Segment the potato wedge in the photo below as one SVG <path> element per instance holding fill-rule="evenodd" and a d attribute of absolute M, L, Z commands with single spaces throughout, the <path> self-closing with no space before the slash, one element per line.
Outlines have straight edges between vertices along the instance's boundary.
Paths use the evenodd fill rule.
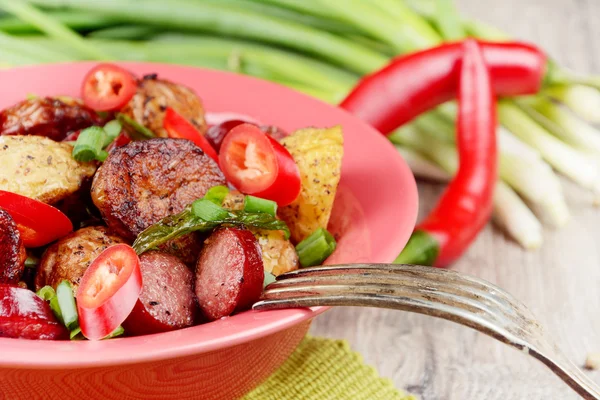
<path fill-rule="evenodd" d="M 302 188 L 299 196 L 291 205 L 280 208 L 278 214 L 288 225 L 290 229 L 292 242 L 298 243 L 320 227 L 327 228 L 337 188 L 340 180 L 343 151 L 343 138 L 341 125 L 325 129 L 315 128 L 300 129 L 282 140 L 282 144 L 288 149 L 299 167 L 301 178 Z"/>
<path fill-rule="evenodd" d="M 60 143 L 41 136 L 0 136 L 0 189 L 16 193 L 50 204 L 54 204 L 78 191 L 85 180 L 90 179 L 96 171 L 96 165 L 92 163 L 79 163 L 71 157 L 72 146 L 66 143 Z"/>

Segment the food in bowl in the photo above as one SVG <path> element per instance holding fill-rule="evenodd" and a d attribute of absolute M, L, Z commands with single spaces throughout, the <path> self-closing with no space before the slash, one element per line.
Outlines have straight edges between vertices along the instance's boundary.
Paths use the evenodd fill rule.
<path fill-rule="evenodd" d="M 283 272 L 323 262 L 335 249 L 335 240 L 326 230 L 341 173 L 343 139 L 340 127 L 302 129 L 288 135 L 277 127 L 260 125 L 253 120 L 227 120 L 209 127 L 201 99 L 190 89 L 152 74 L 139 78 L 117 65 L 102 64 L 92 68 L 82 83 L 82 100 L 70 98 L 29 98 L 0 112 L 0 244 L 0 337 L 32 339 L 102 339 L 122 335 L 139 335 L 169 331 L 215 320 L 246 310 L 258 299 L 264 285 Z"/>

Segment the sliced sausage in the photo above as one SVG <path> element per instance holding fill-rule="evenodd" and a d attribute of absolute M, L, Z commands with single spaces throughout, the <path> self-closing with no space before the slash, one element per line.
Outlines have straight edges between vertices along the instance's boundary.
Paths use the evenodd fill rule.
<path fill-rule="evenodd" d="M 253 303 L 259 299 L 262 291 L 264 276 L 264 268 L 259 245 L 255 237 L 249 230 L 234 228 L 225 228 L 214 231 L 205 242 L 196 266 L 195 291 L 201 311 L 207 319 L 212 321 L 239 311 L 249 309 Z"/>
<path fill-rule="evenodd" d="M 28 339 L 47 340 L 68 339 L 68 332 L 65 327 L 56 320 L 48 304 L 33 292 L 25 289 L 8 285 L 0 284 L 0 337 Z"/>
<path fill-rule="evenodd" d="M 13 219 L 7 211 L 0 209 L 0 283 L 9 283 L 16 284 L 20 279 L 24 270 L 24 264 L 27 256 L 25 248 L 23 244 L 16 224 Z"/>
<path fill-rule="evenodd" d="M 195 200 L 201 197 L 213 186 L 226 184 L 225 178 L 215 162 L 198 147 L 188 140 L 178 139 L 156 139 L 137 141 L 113 150 L 95 175 L 92 186 L 92 200 L 100 211 L 107 225 L 120 235 L 133 241 L 140 232 L 165 217 L 178 213 Z M 201 242 L 196 234 L 191 237 L 181 238 L 176 242 L 160 248 L 175 255 L 184 255 L 185 261 L 193 263 L 197 258 Z M 185 254 L 180 251 L 184 246 L 186 250 Z"/>
<path fill-rule="evenodd" d="M 158 137 L 167 137 L 167 133 L 163 127 L 163 122 L 167 107 L 172 108 L 189 121 L 201 132 L 205 132 L 206 126 L 204 109 L 200 99 L 193 90 L 180 84 L 176 84 L 166 80 L 158 79 L 155 74 L 151 74 L 138 81 L 138 88 L 136 93 L 121 112 L 130 116 L 137 122 L 153 131 Z"/>
<path fill-rule="evenodd" d="M 0 136 L 0 189 L 16 193 L 50 204 L 54 204 L 70 196 L 78 191 L 90 181 L 96 170 L 96 164 L 92 162 L 88 163 L 82 163 L 73 159 L 72 154 L 73 147 L 66 143 L 59 143 L 40 136 Z"/>
<path fill-rule="evenodd" d="M 68 280 L 76 291 L 84 273 L 93 260 L 103 251 L 112 245 L 125 242 L 122 238 L 111 232 L 108 228 L 101 226 L 90 226 L 78 230 L 62 238 L 47 249 L 44 253 L 38 266 L 35 282 L 36 290 L 50 284 L 55 289 L 62 280 Z"/>
<path fill-rule="evenodd" d="M 76 100 L 67 98 L 56 98 L 45 97 L 24 100 L 0 112 L 0 135 L 32 135 L 45 136 L 56 141 L 61 141 L 72 131 L 82 129 L 102 122 L 97 113 Z"/>
<path fill-rule="evenodd" d="M 197 306 L 193 288 L 194 273 L 175 256 L 157 251 L 152 251 L 140 255 L 140 266 L 142 274 L 143 284 L 139 299 L 132 312 L 122 326 L 128 334 L 135 335 L 149 334 L 179 329 L 193 325 L 197 311 Z"/>

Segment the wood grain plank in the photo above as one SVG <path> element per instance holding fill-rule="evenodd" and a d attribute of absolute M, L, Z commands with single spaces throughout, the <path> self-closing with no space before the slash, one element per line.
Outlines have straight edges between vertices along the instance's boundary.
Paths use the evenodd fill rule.
<path fill-rule="evenodd" d="M 575 395 L 540 363 L 483 335 L 448 322 L 424 316 L 378 309 L 338 308 L 317 319 L 312 327 L 311 334 L 345 338 L 383 375 L 392 378 L 396 385 L 418 394 L 423 400 L 578 399 Z M 595 318 L 600 306 L 600 211 L 591 205 L 590 195 L 565 181 L 565 189 L 573 217 L 569 225 L 559 231 L 545 230 L 545 244 L 539 252 L 526 252 L 496 229 L 488 226 L 454 269 L 487 279 L 503 287 L 527 304 L 568 356 L 581 365 L 589 351 L 600 351 L 600 319 Z M 518 38 L 535 42 L 548 51 L 560 64 L 581 72 L 600 72 L 600 12 L 600 2 L 596 0 L 506 0 L 500 1 L 458 0 L 459 8 L 466 14 L 498 26 Z M 439 186 L 419 183 L 421 214 L 429 211 L 443 188 Z M 592 377 L 600 383 L 600 373 L 591 373 Z"/>

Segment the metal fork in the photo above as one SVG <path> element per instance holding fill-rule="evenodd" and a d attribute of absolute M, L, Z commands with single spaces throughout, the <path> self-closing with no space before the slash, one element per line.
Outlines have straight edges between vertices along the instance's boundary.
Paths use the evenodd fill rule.
<path fill-rule="evenodd" d="M 445 319 L 473 328 L 540 360 L 584 399 L 600 400 L 600 388 L 567 358 L 546 336 L 543 329 L 526 307 L 507 292 L 484 280 L 452 271 L 415 265 L 373 264 L 354 264 L 313 267 L 297 270 L 278 276 L 277 281 L 267 286 L 262 299 L 252 307 L 258 310 L 318 306 L 369 306 L 415 312 Z"/>

